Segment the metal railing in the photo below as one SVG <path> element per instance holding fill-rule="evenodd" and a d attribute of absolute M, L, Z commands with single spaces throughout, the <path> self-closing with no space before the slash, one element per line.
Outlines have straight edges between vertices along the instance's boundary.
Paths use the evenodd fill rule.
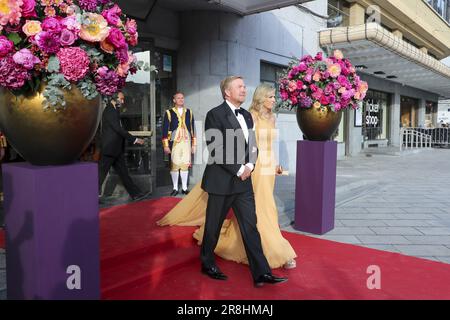
<path fill-rule="evenodd" d="M 432 138 L 432 147 L 450 147 L 450 128 L 415 128 L 413 129 L 417 131 L 431 136 Z"/>
<path fill-rule="evenodd" d="M 423 132 L 418 131 L 419 128 L 400 128 L 400 151 L 415 148 L 432 148 L 432 136 Z"/>

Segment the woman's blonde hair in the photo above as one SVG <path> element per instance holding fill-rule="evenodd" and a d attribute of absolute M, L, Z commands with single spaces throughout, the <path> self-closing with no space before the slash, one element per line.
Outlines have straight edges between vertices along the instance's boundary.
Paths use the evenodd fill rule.
<path fill-rule="evenodd" d="M 272 86 L 268 84 L 262 83 L 256 89 L 254 93 L 251 105 L 249 109 L 249 111 L 261 117 L 263 113 L 263 107 L 265 100 L 269 97 L 272 92 L 275 92 L 275 88 Z"/>

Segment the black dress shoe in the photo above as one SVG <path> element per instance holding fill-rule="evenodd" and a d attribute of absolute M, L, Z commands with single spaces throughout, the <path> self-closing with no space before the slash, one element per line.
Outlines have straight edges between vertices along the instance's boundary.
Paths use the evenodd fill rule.
<path fill-rule="evenodd" d="M 170 195 L 170 196 L 174 196 L 178 195 L 178 190 L 176 190 L 174 189 Z"/>
<path fill-rule="evenodd" d="M 264 284 L 265 283 L 273 284 L 285 282 L 288 280 L 287 278 L 279 277 L 273 275 L 269 273 L 270 274 L 265 274 L 259 277 L 254 283 L 255 287 L 262 287 Z"/>
<path fill-rule="evenodd" d="M 139 194 L 135 196 L 133 196 L 131 197 L 133 201 L 139 201 L 144 199 L 150 194 L 148 193 L 143 193 Z"/>
<path fill-rule="evenodd" d="M 182 193 L 185 195 L 189 194 L 189 191 L 187 190 L 182 190 Z"/>
<path fill-rule="evenodd" d="M 215 267 L 207 268 L 202 266 L 201 272 L 206 275 L 213 279 L 218 280 L 227 280 L 228 277 L 219 270 L 218 267 L 213 266 Z"/>

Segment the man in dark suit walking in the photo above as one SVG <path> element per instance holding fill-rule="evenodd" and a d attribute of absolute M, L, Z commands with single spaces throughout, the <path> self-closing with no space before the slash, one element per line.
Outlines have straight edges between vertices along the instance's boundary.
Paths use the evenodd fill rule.
<path fill-rule="evenodd" d="M 215 263 L 214 252 L 224 220 L 230 208 L 232 208 L 238 221 L 255 286 L 259 287 L 266 283 L 273 283 L 283 282 L 288 279 L 272 275 L 269 265 L 263 253 L 260 236 L 256 226 L 257 221 L 251 176 L 257 157 L 257 151 L 253 120 L 251 114 L 240 107 L 246 98 L 246 88 L 242 77 L 233 76 L 225 78 L 221 83 L 221 87 L 224 103 L 208 112 L 205 121 L 206 141 L 208 146 L 209 158 L 202 181 L 202 187 L 208 194 L 208 200 L 204 234 L 201 249 L 202 272 L 212 278 L 219 280 L 226 280 L 227 276 L 221 272 Z"/>
<path fill-rule="evenodd" d="M 144 145 L 144 140 L 133 136 L 122 127 L 120 119 L 120 107 L 124 102 L 124 96 L 122 92 L 118 92 L 117 100 L 112 100 L 110 104 L 107 105 L 103 112 L 102 121 L 102 141 L 100 166 L 99 175 L 99 194 L 101 194 L 101 189 L 104 181 L 112 165 L 122 181 L 122 183 L 132 199 L 137 201 L 142 199 L 146 196 L 132 180 L 128 172 L 126 165 L 124 153 L 126 140 L 133 144 Z"/>

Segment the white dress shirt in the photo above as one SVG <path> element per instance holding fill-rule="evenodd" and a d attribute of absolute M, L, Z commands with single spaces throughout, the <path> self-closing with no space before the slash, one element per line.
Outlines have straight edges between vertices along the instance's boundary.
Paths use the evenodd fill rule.
<path fill-rule="evenodd" d="M 240 108 L 235 107 L 232 103 L 227 100 L 226 101 L 227 105 L 229 106 L 232 111 L 233 115 L 236 116 L 236 117 L 242 129 L 245 138 L 247 143 L 248 143 L 249 137 L 249 129 L 245 120 L 242 114 L 240 113 L 239 112 L 237 117 L 235 113 L 235 110 Z M 245 169 L 246 168 L 242 165 L 240 169 L 237 174 L 239 178 L 243 173 Z M 250 163 L 248 163 L 244 165 L 247 166 L 252 172 L 254 168 L 254 164 Z M 253 130 L 255 129 L 253 128 L 249 128 Z"/>

